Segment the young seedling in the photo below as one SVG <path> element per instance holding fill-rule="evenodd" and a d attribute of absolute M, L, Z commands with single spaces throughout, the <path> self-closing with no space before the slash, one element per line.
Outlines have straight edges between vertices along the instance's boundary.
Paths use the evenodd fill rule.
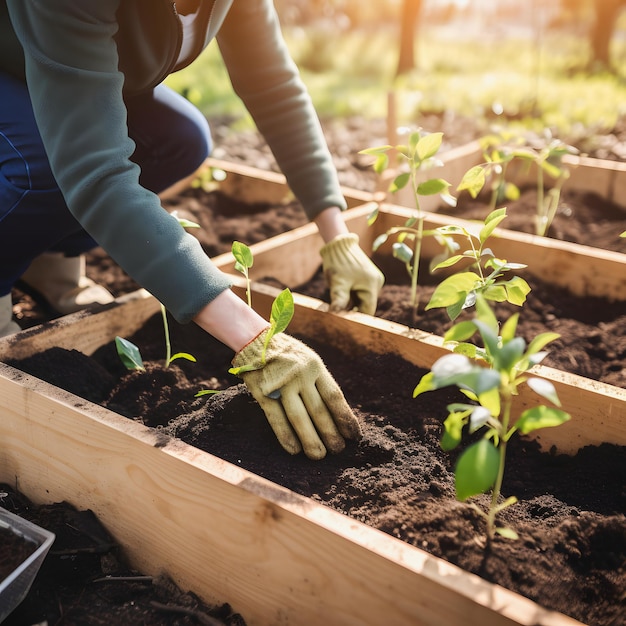
<path fill-rule="evenodd" d="M 115 341 L 117 352 L 126 368 L 132 370 L 145 370 L 141 353 L 138 347 L 130 341 L 116 335 Z M 179 352 L 173 355 L 171 353 L 171 343 L 168 320 L 167 319 L 167 311 L 164 305 L 160 302 L 160 307 L 164 329 L 166 350 L 165 361 L 165 367 L 168 368 L 173 361 L 177 359 L 185 359 L 196 363 L 196 358 L 188 352 Z M 200 228 L 199 224 L 178 216 L 175 210 L 172 214 L 183 228 Z"/>
<path fill-rule="evenodd" d="M 437 360 L 428 373 L 423 376 L 414 390 L 413 398 L 428 391 L 454 385 L 468 398 L 468 402 L 449 404 L 441 445 L 444 450 L 453 450 L 461 443 L 464 432 L 471 434 L 483 429 L 483 437 L 472 443 L 459 455 L 455 469 L 455 482 L 457 498 L 462 501 L 491 490 L 491 502 L 486 512 L 474 504 L 471 505 L 486 519 L 487 535 L 490 539 L 497 533 L 508 538 L 517 538 L 517 534 L 510 528 L 496 526 L 496 514 L 518 501 L 514 495 L 500 502 L 501 490 L 505 467 L 507 443 L 516 432 L 524 435 L 540 428 L 557 426 L 569 420 L 571 415 L 560 409 L 560 403 L 556 390 L 551 382 L 528 374 L 528 370 L 545 357 L 544 347 L 560 335 L 549 332 L 539 334 L 527 345 L 524 338 L 515 336 L 519 314 L 514 314 L 503 324 L 500 332 L 494 314 L 482 296 L 478 295 L 476 303 L 476 315 L 475 320 L 457 323 L 446 334 L 444 340 L 458 342 L 453 352 Z M 522 384 L 527 385 L 536 393 L 550 402 L 553 406 L 541 405 L 527 409 L 512 423 L 512 402 Z M 466 342 L 478 331 L 482 339 L 483 348 Z"/>
<path fill-rule="evenodd" d="M 452 267 L 460 262 L 469 260 L 471 264 L 469 268 L 446 278 L 436 287 L 425 309 L 445 308 L 451 320 L 455 320 L 462 310 L 474 305 L 477 295 L 481 294 L 487 301 L 506 302 L 522 307 L 530 290 L 528 283 L 520 277 L 515 276 L 507 280 L 500 280 L 506 271 L 523 269 L 526 265 L 496 258 L 491 249 L 485 246 L 487 240 L 506 215 L 506 208 L 492 210 L 481 226 L 477 236 L 462 226 L 452 225 L 441 227 L 435 230 L 443 235 L 460 235 L 467 240 L 469 248 L 461 253 L 449 257 L 435 265 L 432 270 Z"/>
<path fill-rule="evenodd" d="M 443 133 L 422 134 L 419 130 L 410 132 L 407 145 L 385 145 L 361 150 L 360 153 L 376 157 L 372 167 L 381 176 L 389 166 L 389 153 L 394 151 L 409 169 L 395 176 L 389 188 L 389 192 L 394 193 L 409 185 L 413 193 L 416 212 L 402 227 L 394 227 L 376 238 L 372 248 L 375 252 L 390 236 L 396 236 L 396 241 L 392 247 L 394 257 L 405 263 L 411 279 L 410 305 L 413 309 L 413 317 L 416 318 L 419 303 L 417 289 L 423 236 L 435 235 L 435 231 L 424 231 L 424 215 L 420 205 L 420 197 L 438 194 L 452 206 L 457 202 L 449 193 L 450 183 L 440 178 L 432 178 L 420 182 L 421 173 L 441 163 L 435 157 L 442 143 Z M 374 223 L 379 213 L 376 208 L 368 218 L 369 226 Z"/>
<path fill-rule="evenodd" d="M 457 191 L 467 190 L 475 199 L 489 178 L 494 179 L 491 198 L 491 209 L 496 208 L 496 203 L 505 199 L 514 200 L 519 197 L 520 191 L 514 184 L 506 180 L 506 171 L 509 164 L 514 160 L 522 161 L 528 168 L 535 163 L 537 174 L 537 201 L 535 219 L 535 233 L 540 236 L 545 236 L 557 211 L 563 186 L 570 176 L 570 171 L 563 162 L 563 157 L 568 154 L 576 154 L 576 149 L 557 139 L 549 138 L 549 142 L 537 149 L 529 142 L 525 143 L 518 136 L 517 140 L 504 133 L 488 135 L 482 140 L 485 162 L 469 169 L 458 186 Z M 546 191 L 545 174 L 555 180 L 551 188 Z"/>
<path fill-rule="evenodd" d="M 266 352 L 270 341 L 273 336 L 285 330 L 289 324 L 293 316 L 295 308 L 292 294 L 289 289 L 284 289 L 275 299 L 272 305 L 270 319 L 270 327 L 266 335 L 261 356 L 261 362 L 260 366 L 252 364 L 231 368 L 229 369 L 229 373 L 236 375 L 263 367 L 266 363 Z"/>
<path fill-rule="evenodd" d="M 253 265 L 253 255 L 249 247 L 245 244 L 235 240 L 232 244 L 232 253 L 235 259 L 235 269 L 243 274 L 246 280 L 246 289 L 247 303 L 249 307 L 252 307 L 251 298 L 251 282 L 249 276 L 249 270 Z"/>

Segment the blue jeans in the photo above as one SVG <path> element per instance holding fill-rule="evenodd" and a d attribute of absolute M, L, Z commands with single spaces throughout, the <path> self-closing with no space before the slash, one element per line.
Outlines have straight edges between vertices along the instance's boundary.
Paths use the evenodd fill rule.
<path fill-rule="evenodd" d="M 60 251 L 71 257 L 85 252 L 97 245 L 71 214 L 52 174 L 34 118 L 26 85 L 5 73 L 0 72 L 0 297 L 6 295 L 34 258 L 46 251 Z M 195 171 L 211 152 L 210 129 L 204 116 L 184 98 L 161 84 L 151 92 L 126 99 L 129 134 L 137 146 L 131 159 L 141 167 L 140 183 L 157 194 Z"/>

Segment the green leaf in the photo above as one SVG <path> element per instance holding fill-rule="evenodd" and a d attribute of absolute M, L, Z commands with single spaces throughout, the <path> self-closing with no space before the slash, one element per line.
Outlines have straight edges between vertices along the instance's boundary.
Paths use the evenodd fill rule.
<path fill-rule="evenodd" d="M 409 246 L 404 243 L 394 243 L 392 246 L 392 253 L 394 257 L 405 263 L 409 263 L 413 257 L 413 250 Z"/>
<path fill-rule="evenodd" d="M 483 166 L 479 165 L 473 167 L 465 173 L 461 181 L 455 190 L 460 191 L 467 190 L 473 198 L 476 198 L 484 186 L 486 181 L 485 170 Z"/>
<path fill-rule="evenodd" d="M 560 409 L 549 407 L 543 406 L 534 407 L 523 412 L 514 426 L 523 434 L 527 434 L 533 431 L 541 428 L 558 426 L 570 420 L 571 418 L 570 414 Z"/>
<path fill-rule="evenodd" d="M 456 324 L 449 329 L 444 335 L 444 342 L 453 341 L 465 341 L 471 337 L 477 332 L 477 328 L 473 321 L 464 321 Z"/>
<path fill-rule="evenodd" d="M 506 216 L 506 208 L 501 208 L 493 211 L 487 216 L 484 222 L 484 226 L 482 227 L 479 235 L 479 239 L 482 245 L 485 242 L 499 224 Z"/>
<path fill-rule="evenodd" d="M 526 343 L 523 337 L 515 337 L 502 345 L 502 346 L 495 351 L 494 360 L 493 368 L 503 372 L 510 372 L 513 368 L 521 359 L 524 353 L 526 347 Z"/>
<path fill-rule="evenodd" d="M 545 398 L 557 406 L 561 406 L 561 403 L 553 383 L 548 380 L 534 377 L 528 379 L 527 382 L 528 386 L 537 394 Z"/>
<path fill-rule="evenodd" d="M 433 382 L 434 376 L 432 372 L 429 372 L 422 376 L 422 377 L 417 385 L 414 389 L 413 394 L 413 398 L 414 398 L 421 394 L 435 389 Z"/>
<path fill-rule="evenodd" d="M 457 447 L 461 441 L 462 437 L 462 430 L 467 420 L 468 411 L 464 411 L 462 412 L 454 412 L 450 413 L 444 422 L 444 430 L 440 444 L 442 449 L 446 451 L 449 451 Z"/>
<path fill-rule="evenodd" d="M 170 363 L 177 359 L 184 359 L 193 362 L 197 362 L 197 360 L 194 356 L 189 353 L 184 352 L 180 352 L 175 354 L 170 357 L 169 362 Z"/>
<path fill-rule="evenodd" d="M 442 179 L 434 178 L 428 180 L 421 183 L 417 186 L 417 194 L 425 196 L 439 194 L 445 192 L 449 189 L 450 184 L 446 181 Z"/>
<path fill-rule="evenodd" d="M 492 442 L 486 439 L 481 439 L 466 449 L 459 458 L 455 470 L 455 481 L 457 497 L 460 501 L 464 501 L 468 498 L 485 492 L 493 487 L 498 473 L 499 465 L 499 455 L 497 449 Z"/>
<path fill-rule="evenodd" d="M 364 149 L 359 151 L 359 154 L 377 156 L 385 153 L 394 147 L 390 145 L 381 145 L 383 146 L 372 147 Z"/>
<path fill-rule="evenodd" d="M 530 293 L 531 289 L 528 283 L 520 277 L 513 277 L 512 279 L 504 283 L 503 284 L 507 294 L 506 300 L 512 304 L 518 306 L 522 306 L 526 300 L 526 296 Z"/>
<path fill-rule="evenodd" d="M 369 226 L 373 225 L 377 218 L 379 213 L 379 207 L 378 203 L 369 215 L 368 213 L 367 220 L 367 225 Z"/>
<path fill-rule="evenodd" d="M 201 390 L 194 394 L 194 397 L 201 397 L 207 395 L 211 395 L 215 394 L 220 393 L 220 390 Z"/>
<path fill-rule="evenodd" d="M 178 223 L 184 228 L 200 228 L 200 225 L 184 218 L 178 218 L 177 216 Z"/>
<path fill-rule="evenodd" d="M 422 161 L 435 155 L 441 146 L 443 137 L 443 132 L 433 132 L 422 137 L 417 143 L 416 150 L 417 155 L 420 161 Z"/>
<path fill-rule="evenodd" d="M 510 316 L 503 324 L 501 330 L 501 336 L 503 341 L 509 341 L 515 337 L 515 335 L 519 318 L 519 313 L 515 313 Z"/>
<path fill-rule="evenodd" d="M 295 310 L 293 296 L 289 289 L 284 289 L 276 298 L 272 305 L 270 321 L 273 329 L 273 334 L 276 334 L 285 330 L 289 324 L 294 314 Z"/>
<path fill-rule="evenodd" d="M 477 274 L 473 272 L 462 272 L 452 275 L 443 280 L 436 288 L 432 295 L 430 300 L 426 307 L 426 310 L 447 307 L 458 303 L 461 299 L 464 303 L 467 293 L 473 290 L 478 278 Z"/>
<path fill-rule="evenodd" d="M 389 235 L 388 233 L 384 233 L 375 238 L 372 247 L 373 251 L 376 251 L 381 245 L 387 241 Z"/>
<path fill-rule="evenodd" d="M 495 532 L 504 538 L 508 539 L 515 540 L 519 539 L 519 536 L 516 531 L 508 527 L 495 527 Z"/>
<path fill-rule="evenodd" d="M 380 175 L 386 170 L 389 164 L 389 158 L 387 154 L 379 154 L 376 159 L 373 165 L 373 168 L 376 173 Z"/>
<path fill-rule="evenodd" d="M 410 179 L 410 173 L 406 172 L 402 173 L 395 177 L 389 187 L 389 192 L 394 193 L 404 188 L 408 183 Z"/>
<path fill-rule="evenodd" d="M 115 341 L 117 352 L 122 362 L 127 369 L 145 371 L 145 369 L 139 348 L 131 342 L 121 337 L 116 336 Z"/>
<path fill-rule="evenodd" d="M 531 341 L 526 351 L 526 356 L 534 354 L 540 351 L 549 343 L 559 338 L 560 334 L 552 332 L 546 332 L 538 335 Z"/>
<path fill-rule="evenodd" d="M 253 255 L 249 247 L 245 244 L 241 242 L 237 241 L 233 241 L 232 246 L 232 253 L 237 263 L 242 267 L 247 269 L 253 267 Z M 241 271 L 238 267 L 237 270 Z"/>

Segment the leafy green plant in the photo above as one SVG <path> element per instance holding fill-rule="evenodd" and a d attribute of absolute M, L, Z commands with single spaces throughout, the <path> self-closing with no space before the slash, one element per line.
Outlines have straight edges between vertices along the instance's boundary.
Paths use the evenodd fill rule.
<path fill-rule="evenodd" d="M 469 444 L 458 457 L 455 468 L 455 482 L 457 497 L 461 502 L 491 490 L 491 500 L 487 512 L 472 503 L 472 505 L 486 520 L 488 537 L 492 538 L 495 532 L 507 538 L 518 538 L 513 529 L 495 526 L 497 514 L 517 501 L 514 495 L 500 502 L 502 482 L 504 475 L 507 444 L 516 431 L 524 435 L 541 428 L 557 426 L 569 420 L 571 415 L 560 409 L 560 403 L 555 387 L 550 381 L 530 375 L 527 371 L 545 357 L 544 347 L 559 336 L 549 331 L 538 335 L 527 345 L 523 338 L 516 335 L 519 313 L 514 314 L 503 324 L 501 329 L 489 305 L 482 296 L 477 295 L 475 320 L 457 323 L 446 333 L 444 340 L 457 343 L 453 353 L 443 356 L 434 363 L 430 371 L 421 378 L 413 393 L 414 398 L 426 392 L 454 385 L 467 397 L 469 402 L 450 403 L 440 446 L 445 450 L 452 450 L 461 444 L 464 433 L 471 435 L 482 430 L 483 436 Z M 514 398 L 523 383 L 552 404 L 527 408 L 513 422 L 512 407 Z M 467 342 L 477 331 L 481 336 L 483 347 Z"/>
<path fill-rule="evenodd" d="M 441 163 L 435 157 L 442 144 L 443 134 L 439 132 L 426 134 L 418 130 L 409 133 L 407 144 L 394 146 L 386 145 L 360 150 L 361 154 L 375 156 L 373 168 L 380 176 L 388 169 L 390 160 L 389 155 L 394 153 L 408 169 L 395 176 L 389 187 L 389 192 L 394 193 L 409 185 L 413 193 L 416 212 L 403 226 L 392 228 L 376 238 L 372 248 L 376 251 L 390 236 L 395 236 L 397 241 L 391 246 L 394 257 L 405 263 L 411 279 L 410 303 L 415 318 L 419 303 L 417 289 L 422 243 L 424 236 L 432 235 L 443 236 L 435 231 L 424 231 L 424 215 L 420 205 L 420 197 L 439 194 L 444 200 L 453 205 L 457 202 L 449 193 L 450 183 L 440 178 L 432 178 L 421 181 L 421 173 Z M 369 226 L 374 223 L 379 213 L 376 208 L 368 218 Z M 448 241 L 443 239 L 444 244 Z"/>
<path fill-rule="evenodd" d="M 495 209 L 497 204 L 505 200 L 515 200 L 519 198 L 520 189 L 506 178 L 507 169 L 514 160 L 520 161 L 529 168 L 534 164 L 537 172 L 537 201 L 535 219 L 535 234 L 545 236 L 556 214 L 563 186 L 570 176 L 570 170 L 563 161 L 563 157 L 568 154 L 575 154 L 577 150 L 558 139 L 550 138 L 542 147 L 536 147 L 518 135 L 505 131 L 484 136 L 481 140 L 485 162 L 469 169 L 457 187 L 457 191 L 467 190 L 473 198 L 477 197 L 484 187 L 488 179 L 492 179 L 490 208 Z M 555 180 L 550 188 L 546 189 L 545 174 Z"/>
<path fill-rule="evenodd" d="M 145 370 L 145 368 L 140 350 L 137 346 L 128 340 L 118 336 L 115 339 L 117 353 L 125 367 L 130 370 Z M 165 345 L 166 349 L 165 360 L 165 367 L 168 368 L 173 361 L 177 359 L 185 359 L 196 363 L 196 358 L 188 352 L 179 352 L 172 355 L 171 350 L 171 342 L 167 315 L 167 311 L 164 305 L 160 302 L 160 307 L 165 337 Z M 199 224 L 178 216 L 175 210 L 172 214 L 183 228 L 200 228 Z"/>
<path fill-rule="evenodd" d="M 515 276 L 507 280 L 501 280 L 505 272 L 524 268 L 526 265 L 496 258 L 491 249 L 485 246 L 488 239 L 506 215 L 506 208 L 493 210 L 486 218 L 476 236 L 463 226 L 449 225 L 435 229 L 442 235 L 460 235 L 467 240 L 469 248 L 458 254 L 448 257 L 434 266 L 432 270 L 448 268 L 468 260 L 472 263 L 468 268 L 444 279 L 436 288 L 425 310 L 444 307 L 452 321 L 457 318 L 461 311 L 473 305 L 479 293 L 488 301 L 506 302 L 522 307 L 531 288 L 523 278 Z"/>

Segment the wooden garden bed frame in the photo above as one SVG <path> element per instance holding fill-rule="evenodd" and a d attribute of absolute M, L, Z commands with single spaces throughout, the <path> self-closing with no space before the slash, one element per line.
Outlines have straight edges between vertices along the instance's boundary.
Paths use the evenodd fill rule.
<path fill-rule="evenodd" d="M 65 500 L 78 507 L 92 509 L 124 549 L 133 566 L 148 574 L 168 573 L 183 589 L 190 589 L 209 602 L 229 601 L 251 626 L 273 624 L 315 625 L 327 621 L 334 625 L 379 624 L 449 626 L 571 626 L 580 622 L 543 608 L 529 600 L 227 462 L 89 402 L 0 362 L 0 480 L 11 483 L 37 503 Z M 439 337 L 358 313 L 330 314 L 325 303 L 295 293 L 296 313 L 289 332 L 327 339 L 340 346 L 394 352 L 425 369 L 446 352 Z M 159 309 L 156 301 L 141 290 L 95 312 L 81 312 L 0 340 L 0 360 L 23 357 L 54 346 L 77 349 L 89 355 L 119 334 L 129 336 Z M 539 366 L 535 373 L 551 379 L 574 418 L 564 426 L 536 433 L 542 446 L 572 452 L 584 445 L 607 441 L 626 446 L 626 391 Z M 273 275 L 291 286 L 305 281 L 317 269 L 320 240 L 313 225 L 308 225 L 254 246 L 253 278 Z M 591 293 L 609 290 L 616 298 L 626 299 L 624 262 L 610 253 L 589 250 L 573 289 Z M 211 159 L 210 164 L 228 171 L 229 186 L 240 197 L 275 202 L 287 198 L 284 177 Z M 544 279 L 550 268 L 573 264 L 574 251 L 556 241 L 545 247 L 537 239 L 521 233 L 502 243 L 510 261 L 530 260 Z M 365 225 L 372 195 L 344 189 L 351 209 L 344 214 L 351 230 L 359 234 L 364 249 L 370 249 L 376 232 Z M 453 151 L 444 176 L 453 183 L 471 166 L 475 145 Z M 255 284 L 253 299 L 260 313 L 267 316 L 277 290 Z M 376 223 L 381 230 L 407 216 L 411 210 L 384 206 Z M 232 272 L 232 256 L 227 254 L 214 259 L 221 268 Z M 537 400 L 523 393 L 518 399 L 516 412 Z M 427 217 L 427 228 L 450 222 L 434 214 Z M 621 285 L 604 285 L 601 277 L 622 276 Z M 244 280 L 234 275 L 237 293 L 244 298 Z M 283 258 L 280 276 L 276 276 L 275 251 Z M 572 284 L 555 273 L 555 284 Z"/>
<path fill-rule="evenodd" d="M 165 571 L 180 585 L 210 602 L 228 601 L 252 626 L 270 624 L 316 625 L 324 621 L 339 625 L 392 623 L 397 625 L 570 626 L 579 622 L 541 607 L 522 596 L 492 584 L 449 563 L 222 460 L 0 363 L 0 480 L 12 483 L 37 503 L 65 500 L 81 508 L 91 508 L 121 545 L 134 567 L 151 575 Z M 0 340 L 0 356 L 20 358 L 55 345 L 90 354 L 117 334 L 129 336 L 159 309 L 156 301 L 141 291 L 98 312 L 75 314 Z M 296 311 L 290 332 L 323 338 L 353 351 L 359 347 L 399 354 L 416 365 L 427 367 L 445 351 L 437 337 L 423 333 L 420 337 L 408 336 L 404 326 L 360 314 L 335 315 L 296 293 Z M 570 450 L 604 440 L 626 445 L 626 398 L 589 389 L 583 380 L 571 386 L 565 380 L 558 390 L 566 406 L 575 407 L 572 421 L 558 429 L 546 429 L 541 444 Z M 276 289 L 255 285 L 253 299 L 261 314 L 268 315 Z M 244 298 L 244 280 L 235 278 L 237 292 Z M 516 410 L 533 399 L 521 395 Z M 538 375 L 551 375 L 547 368 L 537 367 Z M 585 408 L 594 410 L 584 417 Z"/>

